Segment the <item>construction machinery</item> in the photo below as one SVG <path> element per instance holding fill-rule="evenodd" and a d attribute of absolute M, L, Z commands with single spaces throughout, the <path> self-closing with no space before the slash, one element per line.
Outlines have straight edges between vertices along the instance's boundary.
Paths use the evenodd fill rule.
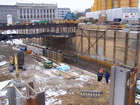
<path fill-rule="evenodd" d="M 47 61 L 44 61 L 44 65 L 46 69 L 51 68 L 52 68 L 53 64 L 53 62 L 49 60 L 45 60 Z"/>
<path fill-rule="evenodd" d="M 10 56 L 10 60 L 9 71 L 12 72 L 16 69 L 16 72 L 18 72 L 18 69 L 22 69 L 24 72 L 26 69 L 26 68 L 24 64 L 24 52 L 19 51 L 18 53 L 13 56 Z"/>
<path fill-rule="evenodd" d="M 65 17 L 64 20 L 65 18 L 65 23 L 73 23 L 77 24 L 78 22 L 75 18 L 74 14 L 70 12 L 68 12 Z"/>

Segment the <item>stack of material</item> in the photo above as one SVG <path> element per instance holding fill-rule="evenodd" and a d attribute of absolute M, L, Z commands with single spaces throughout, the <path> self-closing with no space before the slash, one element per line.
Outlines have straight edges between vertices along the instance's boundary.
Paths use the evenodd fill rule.
<path fill-rule="evenodd" d="M 125 7 L 129 7 L 130 2 L 128 1 L 130 0 L 120 0 L 120 6 L 121 8 Z"/>
<path fill-rule="evenodd" d="M 111 1 L 113 0 L 107 0 L 107 9 L 112 9 L 113 2 Z"/>
<path fill-rule="evenodd" d="M 68 71 L 64 71 L 60 70 L 62 71 L 58 70 L 60 71 L 52 71 L 52 73 L 58 76 L 61 76 L 65 78 L 66 79 L 74 79 L 79 77 L 79 76 L 75 74 L 72 70 Z"/>
<path fill-rule="evenodd" d="M 139 1 L 140 0 L 130 0 L 130 7 L 138 7 Z"/>
<path fill-rule="evenodd" d="M 101 9 L 101 3 L 102 1 L 101 0 L 97 0 L 98 5 L 97 6 L 99 12 Z"/>
<path fill-rule="evenodd" d="M 101 0 L 101 10 L 106 10 L 107 8 L 107 4 L 106 0 Z"/>
<path fill-rule="evenodd" d="M 119 0 L 114 0 L 113 4 L 113 8 L 119 8 Z"/>

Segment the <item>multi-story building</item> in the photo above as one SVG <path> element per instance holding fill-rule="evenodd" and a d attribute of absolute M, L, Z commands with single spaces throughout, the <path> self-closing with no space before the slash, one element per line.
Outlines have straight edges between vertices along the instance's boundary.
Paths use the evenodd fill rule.
<path fill-rule="evenodd" d="M 17 8 L 17 16 L 19 21 L 28 21 L 26 22 L 33 20 L 49 21 L 51 21 L 55 19 L 56 19 L 57 15 L 56 17 L 57 11 L 56 12 L 57 8 L 57 5 L 55 4 L 41 4 L 25 3 L 18 3 L 16 4 Z"/>
<path fill-rule="evenodd" d="M 129 7 L 138 8 L 139 0 L 94 0 L 94 3 L 92 7 L 91 6 L 91 10 L 92 12 L 104 10 L 116 8 L 122 8 Z"/>
<path fill-rule="evenodd" d="M 72 11 L 69 9 L 71 8 L 58 8 L 57 11 L 57 19 L 61 19 L 60 20 L 64 19 L 67 13 Z"/>
<path fill-rule="evenodd" d="M 5 23 L 6 25 L 7 21 L 7 15 L 11 15 L 12 17 L 13 22 L 16 22 L 17 20 L 17 7 L 13 5 L 0 5 L 0 23 Z"/>
<path fill-rule="evenodd" d="M 23 22 L 31 22 L 32 20 L 47 21 L 51 21 L 57 18 L 57 5 L 55 4 L 42 4 L 26 3 L 18 3 L 15 5 L 0 5 L 0 23 L 7 23 L 7 15 L 11 15 L 12 17 L 13 23 L 18 22 L 16 21 Z"/>

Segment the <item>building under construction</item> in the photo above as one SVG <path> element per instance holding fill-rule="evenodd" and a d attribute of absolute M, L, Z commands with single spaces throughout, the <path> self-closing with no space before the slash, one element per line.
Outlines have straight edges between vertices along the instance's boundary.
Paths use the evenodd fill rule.
<path fill-rule="evenodd" d="M 13 24 L 8 26 L 0 26 L 0 105 L 140 105 L 140 43 L 140 25 L 133 25 L 121 24 L 121 22 L 118 24 L 107 24 L 107 21 L 97 21 L 97 23 L 95 24 L 76 23 L 50 23 L 18 25 Z M 101 9 L 102 5 L 94 5 L 101 10 L 89 13 L 95 18 L 96 15 L 98 19 L 99 18 L 107 15 L 108 21 L 115 18 L 125 18 L 116 16 L 124 16 L 127 18 L 127 13 L 132 16 L 139 13 L 139 9 L 135 7 L 131 8 L 131 7 L 124 8 L 120 7 L 121 3 L 116 1 L 101 2 L 101 0 L 96 0 L 95 3 L 100 1 L 100 3 L 104 3 L 104 10 Z M 107 6 L 108 2 L 110 3 L 110 9 L 105 10 Z M 114 3 L 117 3 L 118 9 L 116 5 L 114 7 Z M 136 19 L 133 16 L 132 19 Z M 108 74 L 108 77 L 105 75 Z"/>
<path fill-rule="evenodd" d="M 92 7 L 91 6 L 91 10 L 92 12 L 99 11 L 109 9 L 117 8 L 132 7 L 138 7 L 138 5 L 139 1 L 137 0 L 94 0 L 94 3 Z"/>
<path fill-rule="evenodd" d="M 129 20 L 130 21 L 132 21 L 137 20 L 134 22 L 130 22 L 133 23 L 138 23 L 139 17 L 140 19 L 139 11 L 140 11 L 138 7 L 139 0 L 94 0 L 94 3 L 92 7 L 91 8 L 91 12 L 87 12 L 86 14 L 86 18 L 92 18 L 96 19 L 100 21 L 102 21 L 101 18 L 105 18 L 102 20 L 107 21 L 114 21 L 114 19 L 120 20 L 125 23 Z"/>

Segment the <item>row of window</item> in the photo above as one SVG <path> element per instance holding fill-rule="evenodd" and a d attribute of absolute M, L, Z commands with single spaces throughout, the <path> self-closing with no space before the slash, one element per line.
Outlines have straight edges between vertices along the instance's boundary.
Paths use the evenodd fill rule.
<path fill-rule="evenodd" d="M 55 18 L 55 15 L 50 15 L 51 16 L 49 17 L 49 15 L 40 15 L 41 16 L 37 15 L 38 16 L 34 15 L 29 15 L 31 16 L 27 15 L 28 16 L 24 15 L 25 16 L 20 15 L 20 19 L 26 19 L 26 18 L 30 19 L 28 18 L 33 19 L 38 18 L 39 19 L 40 18 Z"/>
<path fill-rule="evenodd" d="M 53 13 L 55 13 L 55 9 L 20 9 L 20 13 L 39 13 L 40 10 L 40 13 L 50 13 L 48 12 Z"/>
<path fill-rule="evenodd" d="M 15 12 L 15 10 L 1 10 L 1 12 Z"/>

